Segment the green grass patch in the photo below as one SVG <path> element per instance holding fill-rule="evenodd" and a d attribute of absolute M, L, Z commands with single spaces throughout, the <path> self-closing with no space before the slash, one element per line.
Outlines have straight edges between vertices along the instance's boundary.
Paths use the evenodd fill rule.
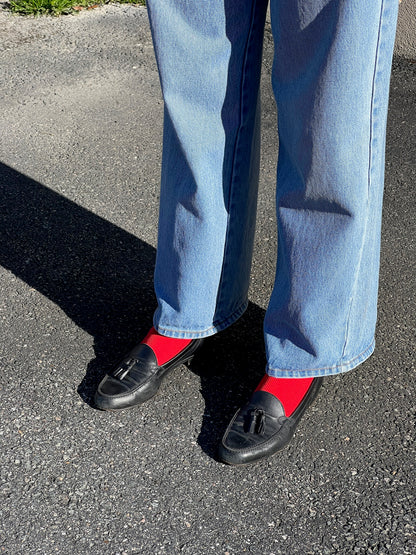
<path fill-rule="evenodd" d="M 118 3 L 123 4 L 134 4 L 144 6 L 146 5 L 146 1 L 144 0 L 114 0 Z"/>
<path fill-rule="evenodd" d="M 10 0 L 10 10 L 15 13 L 23 15 L 41 16 L 42 15 L 52 15 L 56 16 L 74 13 L 83 9 L 90 9 L 94 6 L 100 5 L 107 2 L 103 0 L 22 0 Z M 117 0 L 117 3 L 145 5 L 145 0 Z"/>

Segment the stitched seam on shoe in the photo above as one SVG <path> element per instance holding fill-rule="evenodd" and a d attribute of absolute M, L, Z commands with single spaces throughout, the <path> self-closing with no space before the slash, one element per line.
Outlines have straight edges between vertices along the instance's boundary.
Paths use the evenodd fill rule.
<path fill-rule="evenodd" d="M 232 448 L 233 447 L 228 447 L 222 442 L 223 445 L 227 450 L 232 451 L 236 453 L 242 453 L 249 452 L 253 450 L 253 446 L 240 449 Z M 279 433 L 285 423 L 292 419 L 290 418 L 292 417 L 285 417 L 286 419 L 279 430 L 268 440 L 267 441 L 260 444 L 258 445 L 265 446 L 266 446 L 273 441 L 275 436 Z M 295 429 L 296 427 L 298 423 L 296 423 L 295 425 Z"/>
<path fill-rule="evenodd" d="M 151 377 L 144 382 L 143 382 L 139 385 L 129 390 L 129 392 L 121 394 L 112 395 L 103 393 L 99 393 L 102 395 L 108 398 L 119 399 L 130 396 L 130 395 L 138 390 L 147 384 L 152 378 Z"/>

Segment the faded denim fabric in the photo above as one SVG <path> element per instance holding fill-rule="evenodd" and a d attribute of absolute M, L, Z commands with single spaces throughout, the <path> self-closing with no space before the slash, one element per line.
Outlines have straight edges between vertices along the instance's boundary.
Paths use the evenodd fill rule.
<path fill-rule="evenodd" d="M 279 377 L 323 376 L 350 370 L 366 359 L 373 351 L 376 319 L 386 121 L 391 63 L 397 16 L 397 0 L 270 0 L 275 53 L 272 82 L 278 109 L 279 149 L 276 194 L 278 230 L 278 256 L 275 284 L 264 322 L 268 374 Z M 233 323 L 246 309 L 255 224 L 260 151 L 259 88 L 263 35 L 267 0 L 148 0 L 148 9 L 165 106 L 158 249 L 155 273 L 155 290 L 158 302 L 153 325 L 165 336 L 196 339 L 211 335 Z"/>

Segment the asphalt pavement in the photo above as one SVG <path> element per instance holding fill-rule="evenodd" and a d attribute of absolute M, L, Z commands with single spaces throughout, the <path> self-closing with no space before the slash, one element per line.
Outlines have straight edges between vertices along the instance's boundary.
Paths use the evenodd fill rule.
<path fill-rule="evenodd" d="M 234 411 L 245 400 L 263 372 L 262 320 L 272 285 L 276 253 L 274 187 L 277 152 L 276 115 L 270 84 L 272 49 L 270 31 L 266 32 L 262 85 L 263 107 L 263 142 L 258 217 L 249 310 L 234 326 L 209 340 L 190 366 L 174 370 L 155 398 L 143 406 L 118 413 L 99 412 L 92 407 L 92 393 L 102 375 L 147 331 L 155 305 L 152 284 L 156 239 L 163 107 L 145 7 L 109 6 L 63 18 L 20 18 L 0 11 L 0 449 L 0 554 L 162 554 L 283 555 L 372 553 L 401 555 L 416 553 L 415 506 L 415 207 L 416 61 L 394 58 L 388 131 L 377 347 L 375 354 L 355 371 L 326 379 L 319 397 L 304 417 L 289 448 L 268 460 L 243 468 L 227 467 L 216 460 L 216 447 Z"/>

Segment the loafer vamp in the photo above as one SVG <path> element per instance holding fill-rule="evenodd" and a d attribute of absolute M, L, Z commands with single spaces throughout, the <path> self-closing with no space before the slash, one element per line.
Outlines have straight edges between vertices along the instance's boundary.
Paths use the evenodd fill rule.
<path fill-rule="evenodd" d="M 117 409 L 124 408 L 141 403 L 150 398 L 157 392 L 163 375 L 166 371 L 165 367 L 157 365 L 157 360 L 153 352 L 147 345 L 141 344 L 132 351 L 110 374 L 105 376 L 98 387 L 95 398 L 96 405 L 100 408 L 105 409 Z"/>
<path fill-rule="evenodd" d="M 282 449 L 290 442 L 300 418 L 316 396 L 322 383 L 323 378 L 315 378 L 299 406 L 290 417 L 286 417 L 283 406 L 277 398 L 268 392 L 260 391 L 255 392 L 248 403 L 239 411 L 235 415 L 225 433 L 219 448 L 219 457 L 223 462 L 235 465 L 251 463 L 271 455 Z"/>
<path fill-rule="evenodd" d="M 220 448 L 220 459 L 231 464 L 243 464 L 254 461 L 267 456 L 283 448 L 290 440 L 293 433 L 292 429 L 294 424 L 291 419 L 286 417 L 281 402 L 274 396 L 266 392 L 259 391 L 254 393 L 251 399 L 243 408 L 236 413 L 225 433 Z"/>
<path fill-rule="evenodd" d="M 247 426 L 246 422 L 250 417 L 250 413 L 256 408 L 250 408 L 247 413 L 243 410 L 238 412 L 230 428 L 230 430 L 224 442 L 225 445 L 230 449 L 242 451 L 246 449 L 250 449 L 254 446 L 265 445 L 274 440 L 275 436 L 280 432 L 288 419 L 285 417 L 274 418 L 266 414 L 264 418 L 262 433 L 255 431 L 251 432 L 247 431 Z"/>
<path fill-rule="evenodd" d="M 99 389 L 102 394 L 109 395 L 122 395 L 128 392 L 132 392 L 145 386 L 149 381 L 158 377 L 158 373 L 162 373 L 163 368 L 156 365 L 150 365 L 141 360 L 132 361 L 131 359 L 124 362 L 111 374 L 106 376 L 99 386 Z M 130 368 L 127 374 L 117 375 L 118 370 L 122 372 L 126 365 L 127 362 Z"/>

